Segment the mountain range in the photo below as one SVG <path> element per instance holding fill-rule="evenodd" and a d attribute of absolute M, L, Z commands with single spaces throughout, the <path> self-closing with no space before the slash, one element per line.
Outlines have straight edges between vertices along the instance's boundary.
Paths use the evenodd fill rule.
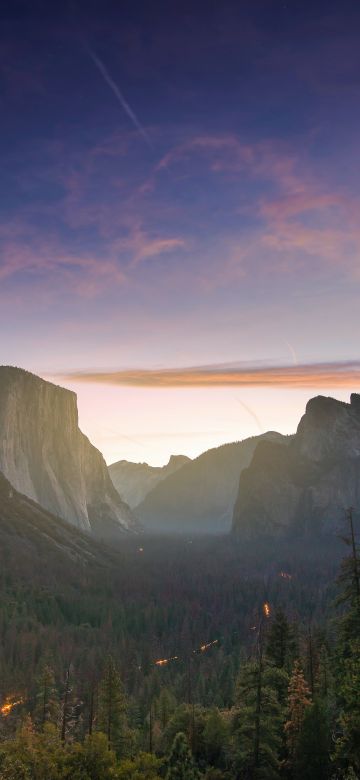
<path fill-rule="evenodd" d="M 242 441 L 223 445 L 209 450 L 193 460 L 186 463 L 174 473 L 168 476 L 153 488 L 139 505 L 134 508 L 134 512 L 144 529 L 151 531 L 170 533 L 227 533 L 231 527 L 234 503 L 237 495 L 241 471 L 249 465 L 258 444 L 263 440 L 271 442 L 283 441 L 283 437 L 278 433 L 270 432 L 260 436 L 249 438 Z"/>
<path fill-rule="evenodd" d="M 231 531 L 242 539 L 306 537 L 310 534 L 334 533 L 342 526 L 345 508 L 353 505 L 355 518 L 360 501 L 360 395 L 353 393 L 348 403 L 321 396 L 311 399 L 294 435 L 286 436 L 273 432 L 214 448 L 191 460 L 185 456 L 173 456 L 163 468 L 119 461 L 108 468 L 102 455 L 79 429 L 76 394 L 21 369 L 4 366 L 0 368 L 0 473 L 3 495 L 12 491 L 16 499 L 12 504 L 23 517 L 37 517 L 42 527 L 49 521 L 51 527 L 58 522 L 61 535 L 71 526 L 105 541 L 141 531 L 171 534 L 226 533 Z M 37 528 L 37 522 L 31 520 L 32 529 Z"/>

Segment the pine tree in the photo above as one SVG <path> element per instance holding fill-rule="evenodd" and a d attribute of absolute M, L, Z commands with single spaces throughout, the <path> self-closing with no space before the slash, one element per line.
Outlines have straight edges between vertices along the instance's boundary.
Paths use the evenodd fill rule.
<path fill-rule="evenodd" d="M 353 512 L 350 508 L 347 513 L 347 517 L 349 528 L 348 534 L 342 538 L 345 543 L 350 549 L 350 554 L 343 559 L 339 576 L 337 581 L 342 591 L 336 603 L 346 605 L 347 608 L 340 625 L 340 631 L 343 644 L 343 648 L 345 652 L 347 643 L 360 635 L 360 554 L 359 545 L 356 540 L 353 518 Z"/>
<path fill-rule="evenodd" d="M 282 709 L 277 690 L 283 683 L 284 671 L 270 666 L 266 658 L 261 656 L 255 661 L 247 662 L 240 672 L 237 685 L 237 704 L 233 731 L 234 759 L 235 767 L 241 777 L 262 778 L 277 778 L 279 774 L 279 752 L 281 747 Z"/>
<path fill-rule="evenodd" d="M 352 772 L 360 775 L 360 753 L 359 749 L 360 739 L 360 640 L 360 557 L 359 546 L 356 541 L 352 510 L 349 508 L 347 515 L 349 526 L 349 534 L 344 540 L 351 550 L 351 554 L 342 561 L 341 571 L 338 581 L 342 588 L 342 593 L 338 600 L 339 603 L 345 604 L 347 608 L 340 621 L 339 629 L 337 684 L 340 713 L 338 720 L 338 727 L 339 735 L 336 743 L 334 759 L 343 776 Z"/>
<path fill-rule="evenodd" d="M 176 700 L 174 696 L 168 688 L 162 688 L 159 696 L 156 701 L 155 705 L 155 709 L 156 713 L 161 725 L 162 729 L 165 729 L 168 723 L 170 718 L 174 712 L 176 708 L 177 704 Z"/>
<path fill-rule="evenodd" d="M 207 714 L 203 737 L 204 741 L 204 751 L 208 764 L 214 766 L 218 766 L 222 763 L 222 759 L 225 752 L 228 733 L 227 732 L 227 724 L 217 708 L 212 708 Z"/>
<path fill-rule="evenodd" d="M 298 659 L 294 665 L 288 688 L 288 718 L 285 724 L 286 739 L 290 765 L 292 765 L 296 754 L 306 711 L 311 704 L 310 691 L 304 676 L 301 663 Z"/>
<path fill-rule="evenodd" d="M 330 729 L 326 712 L 325 707 L 316 700 L 313 705 L 306 707 L 293 764 L 294 775 L 297 780 L 328 780 L 330 773 Z"/>
<path fill-rule="evenodd" d="M 183 732 L 179 732 L 175 737 L 167 761 L 167 767 L 166 780 L 198 780 L 199 774 L 194 762 L 186 736 Z"/>
<path fill-rule="evenodd" d="M 269 629 L 266 651 L 267 655 L 274 663 L 277 668 L 289 668 L 293 660 L 295 649 L 295 642 L 294 631 L 282 609 L 280 607 L 276 612 Z"/>
<path fill-rule="evenodd" d="M 118 755 L 124 755 L 125 751 L 126 733 L 127 728 L 126 719 L 126 700 L 122 682 L 118 671 L 114 662 L 113 658 L 109 656 L 105 667 L 104 674 L 99 686 L 98 709 L 98 719 L 97 726 L 98 730 L 106 734 L 108 742 L 109 749 L 114 749 Z"/>
<path fill-rule="evenodd" d="M 341 709 L 338 725 L 341 733 L 337 740 L 335 752 L 335 762 L 344 774 L 351 771 L 355 772 L 356 777 L 360 777 L 360 694 L 360 639 L 351 641 L 348 647 L 349 656 L 343 660 L 339 694 Z"/>
<path fill-rule="evenodd" d="M 65 759 L 65 772 L 60 776 L 66 780 L 111 780 L 115 777 L 116 767 L 116 759 L 113 751 L 108 750 L 107 740 L 104 734 L 95 733 L 90 736 L 88 734 L 83 743 L 75 743 L 70 750 L 67 751 Z"/>

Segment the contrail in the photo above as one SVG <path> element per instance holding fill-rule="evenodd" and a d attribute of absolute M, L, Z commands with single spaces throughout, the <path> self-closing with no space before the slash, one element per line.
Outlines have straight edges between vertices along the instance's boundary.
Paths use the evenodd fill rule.
<path fill-rule="evenodd" d="M 244 402 L 240 399 L 236 397 L 235 398 L 237 401 L 255 421 L 261 433 L 265 432 L 264 431 L 263 427 L 261 424 L 260 420 L 254 411 Z"/>
<path fill-rule="evenodd" d="M 86 50 L 105 81 L 112 91 L 125 112 L 128 116 L 147 144 L 152 147 L 151 141 L 149 135 L 141 124 L 133 110 L 122 94 L 119 88 L 110 75 L 105 65 L 92 49 L 87 44 Z"/>
<path fill-rule="evenodd" d="M 290 342 L 287 339 L 283 338 L 283 340 L 286 345 L 290 351 L 292 355 L 293 363 L 294 365 L 298 365 L 298 359 L 294 348 Z"/>

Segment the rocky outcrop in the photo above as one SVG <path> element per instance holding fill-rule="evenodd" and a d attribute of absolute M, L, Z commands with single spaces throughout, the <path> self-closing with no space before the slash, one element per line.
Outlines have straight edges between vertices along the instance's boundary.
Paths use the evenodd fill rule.
<path fill-rule="evenodd" d="M 279 434 L 270 432 L 264 435 L 225 445 L 210 450 L 182 466 L 182 468 L 159 483 L 136 508 L 135 513 L 145 530 L 170 533 L 225 533 L 230 530 L 234 504 L 238 489 L 240 471 L 249 465 L 255 449 L 260 440 L 278 441 L 284 438 Z"/>
<path fill-rule="evenodd" d="M 283 443 L 262 442 L 257 447 L 250 465 L 241 475 L 237 500 L 234 509 L 233 530 L 244 537 L 250 537 L 262 534 L 274 536 L 313 534 L 336 531 L 343 525 L 345 508 L 352 506 L 357 510 L 360 506 L 360 395 L 352 394 L 350 404 L 321 396 L 311 399 L 306 406 L 306 411 L 299 424 L 296 435 Z"/>
<path fill-rule="evenodd" d="M 190 458 L 180 455 L 176 456 L 171 456 L 169 461 L 164 467 L 154 467 L 150 466 L 146 463 L 134 463 L 123 460 L 110 465 L 109 470 L 110 476 L 115 487 L 131 508 L 135 507 L 143 501 L 145 497 L 156 485 L 167 477 L 180 469 L 184 464 L 189 462 Z"/>
<path fill-rule="evenodd" d="M 134 519 L 128 506 L 120 497 L 111 482 L 105 462 L 101 454 L 80 430 L 78 424 L 77 399 L 73 392 L 57 386 L 21 369 L 10 367 L 0 367 L 0 469 L 15 489 L 38 503 L 45 509 L 81 529 L 105 538 L 135 528 Z"/>

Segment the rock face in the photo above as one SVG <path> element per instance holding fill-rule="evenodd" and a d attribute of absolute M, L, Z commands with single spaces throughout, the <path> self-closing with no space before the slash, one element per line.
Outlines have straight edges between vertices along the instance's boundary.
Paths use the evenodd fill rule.
<path fill-rule="evenodd" d="M 0 367 L 0 469 L 15 489 L 38 503 L 45 509 L 83 530 L 95 532 L 97 536 L 106 538 L 122 531 L 127 531 L 135 527 L 135 522 L 129 507 L 122 500 L 111 482 L 105 462 L 101 454 L 78 428 L 77 396 L 72 392 L 57 386 L 23 370 L 11 367 Z"/>
<path fill-rule="evenodd" d="M 145 530 L 170 533 L 225 533 L 230 530 L 234 503 L 237 495 L 240 472 L 249 465 L 255 449 L 260 440 L 280 441 L 284 438 L 279 434 L 270 432 L 264 435 L 225 445 L 210 450 L 184 465 L 177 471 L 159 483 L 135 509 L 135 513 Z"/>
<path fill-rule="evenodd" d="M 250 466 L 241 474 L 238 495 L 234 510 L 233 530 L 245 537 L 263 534 L 272 536 L 294 534 L 334 532 L 343 524 L 345 509 L 352 505 L 356 509 L 360 509 L 360 395 L 352 394 L 350 404 L 327 397 L 315 397 L 308 402 L 305 413 L 299 424 L 296 435 L 283 443 L 261 442 L 256 449 Z"/>
<path fill-rule="evenodd" d="M 110 465 L 109 470 L 110 476 L 115 487 L 120 494 L 132 509 L 142 502 L 146 495 L 160 482 L 170 475 L 174 473 L 191 459 L 185 456 L 177 455 L 179 456 L 172 456 L 167 464 L 162 467 L 152 467 L 145 463 L 134 463 L 123 460 Z"/>
<path fill-rule="evenodd" d="M 93 571 L 93 566 L 109 566 L 111 552 L 107 546 L 103 546 L 91 536 L 82 532 L 68 523 L 51 514 L 30 499 L 16 491 L 0 471 L 0 559 L 1 570 L 6 569 L 10 561 L 15 561 L 19 571 L 29 573 L 36 570 L 37 575 L 41 572 L 50 579 L 59 571 L 64 578 L 64 566 L 73 573 L 80 563 L 90 565 Z"/>

